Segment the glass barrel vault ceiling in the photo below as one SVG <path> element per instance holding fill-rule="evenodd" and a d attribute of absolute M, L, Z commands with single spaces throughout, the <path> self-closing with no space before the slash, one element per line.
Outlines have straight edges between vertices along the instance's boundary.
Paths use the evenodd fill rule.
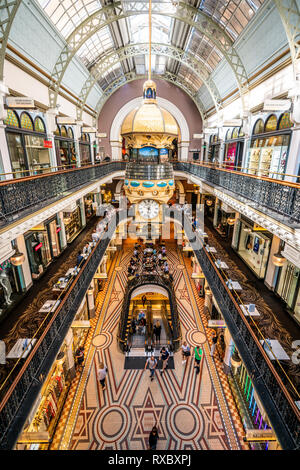
<path fill-rule="evenodd" d="M 99 0 L 36 0 L 53 23 L 66 40 L 83 21 L 103 7 L 117 5 L 121 6 L 123 12 L 128 14 L 125 20 L 120 20 L 101 28 L 84 42 L 81 48 L 77 51 L 77 55 L 86 67 L 93 73 L 93 66 L 102 60 L 104 56 L 121 47 L 142 43 L 148 43 L 149 34 L 148 19 L 148 0 L 133 1 L 129 0 L 122 0 L 118 2 Z M 223 58 L 222 54 L 209 38 L 180 20 L 180 6 L 178 0 L 152 0 L 152 42 L 169 45 L 176 46 L 190 53 L 204 63 L 208 71 L 212 73 Z M 234 41 L 237 39 L 262 4 L 265 0 L 188 0 L 182 3 L 195 7 L 195 20 L 197 16 L 197 10 L 201 11 L 219 24 Z M 128 72 L 134 71 L 138 75 L 144 75 L 148 70 L 148 53 L 142 53 L 113 65 L 105 71 L 98 83 L 104 91 L 114 81 Z M 156 74 L 163 74 L 167 71 L 178 74 L 180 78 L 185 80 L 196 92 L 202 85 L 202 81 L 191 69 L 174 58 L 158 54 L 153 54 L 152 71 Z M 169 15 L 177 15 L 176 19 Z"/>

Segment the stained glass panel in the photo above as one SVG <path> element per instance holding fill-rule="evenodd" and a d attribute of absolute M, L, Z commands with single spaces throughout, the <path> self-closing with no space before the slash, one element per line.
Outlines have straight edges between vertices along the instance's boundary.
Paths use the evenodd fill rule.
<path fill-rule="evenodd" d="M 4 124 L 11 127 L 19 127 L 19 122 L 17 114 L 12 110 L 8 109 L 7 112 L 7 119 L 4 120 Z"/>
<path fill-rule="evenodd" d="M 254 127 L 253 132 L 254 135 L 263 133 L 264 131 L 264 123 L 262 119 L 259 119 L 256 123 Z"/>
<path fill-rule="evenodd" d="M 73 133 L 72 128 L 69 127 L 68 130 L 68 137 L 73 140 L 74 138 L 74 137 Z"/>
<path fill-rule="evenodd" d="M 34 130 L 33 125 L 33 123 L 30 117 L 27 113 L 22 113 L 20 118 L 21 128 L 33 131 Z"/>
<path fill-rule="evenodd" d="M 273 132 L 277 130 L 277 117 L 275 115 L 271 115 L 266 122 L 265 127 L 265 132 Z"/>
<path fill-rule="evenodd" d="M 61 129 L 61 136 L 63 137 L 67 137 L 68 135 L 67 136 L 67 131 L 65 126 L 62 126 Z"/>
<path fill-rule="evenodd" d="M 35 131 L 39 132 L 44 133 L 46 132 L 44 123 L 41 118 L 37 117 L 35 120 L 34 125 Z"/>
<path fill-rule="evenodd" d="M 290 118 L 290 113 L 288 112 L 286 113 L 284 113 L 280 118 L 279 125 L 278 129 L 285 129 L 293 127 L 293 124 Z"/>

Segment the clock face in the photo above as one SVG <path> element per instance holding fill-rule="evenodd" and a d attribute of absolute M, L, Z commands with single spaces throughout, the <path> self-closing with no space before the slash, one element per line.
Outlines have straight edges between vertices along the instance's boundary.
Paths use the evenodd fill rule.
<path fill-rule="evenodd" d="M 159 203 L 155 201 L 150 199 L 148 199 L 141 201 L 138 205 L 138 209 L 139 213 L 143 218 L 148 219 L 152 219 L 158 216 L 159 212 Z"/>

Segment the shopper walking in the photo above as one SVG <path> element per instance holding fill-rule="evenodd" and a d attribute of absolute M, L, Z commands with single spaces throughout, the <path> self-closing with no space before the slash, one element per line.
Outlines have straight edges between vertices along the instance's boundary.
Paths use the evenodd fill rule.
<path fill-rule="evenodd" d="M 150 433 L 149 438 L 149 449 L 152 450 L 156 450 L 157 442 L 159 438 L 158 434 L 158 430 L 157 429 L 154 425 Z"/>
<path fill-rule="evenodd" d="M 188 358 L 191 354 L 190 350 L 190 346 L 188 345 L 186 341 L 184 341 L 182 345 L 182 364 L 186 363 L 188 360 Z"/>
<path fill-rule="evenodd" d="M 210 352 L 211 357 L 214 357 L 215 350 L 217 345 L 218 338 L 215 332 L 214 335 L 212 339 L 212 344 Z"/>
<path fill-rule="evenodd" d="M 161 326 L 159 320 L 157 320 L 153 328 L 153 330 L 155 338 L 155 342 L 159 342 L 160 340 L 161 330 Z"/>
<path fill-rule="evenodd" d="M 194 350 L 195 363 L 196 373 L 197 375 L 200 371 L 200 364 L 202 357 L 202 349 L 200 345 L 198 346 L 196 346 Z"/>
<path fill-rule="evenodd" d="M 155 369 L 157 365 L 157 361 L 153 355 L 152 356 L 148 358 L 145 365 L 144 370 L 146 370 L 147 366 L 148 364 L 149 366 L 151 382 L 153 380 L 155 372 Z"/>
<path fill-rule="evenodd" d="M 77 349 L 75 356 L 78 369 L 78 370 L 82 369 L 84 360 L 84 348 L 82 346 Z"/>
<path fill-rule="evenodd" d="M 160 352 L 160 358 L 162 361 L 162 369 L 160 370 L 161 374 L 162 374 L 167 366 L 169 357 L 170 355 L 168 351 L 165 347 L 163 347 Z"/>
<path fill-rule="evenodd" d="M 103 362 L 102 361 L 99 365 L 98 374 L 97 372 L 98 377 L 98 381 L 99 380 L 102 387 L 102 390 L 105 390 L 106 388 L 105 381 L 107 373 L 108 370 L 106 364 L 105 366 Z"/>
<path fill-rule="evenodd" d="M 142 301 L 143 307 L 144 307 L 147 300 L 146 296 L 144 294 L 142 297 Z"/>

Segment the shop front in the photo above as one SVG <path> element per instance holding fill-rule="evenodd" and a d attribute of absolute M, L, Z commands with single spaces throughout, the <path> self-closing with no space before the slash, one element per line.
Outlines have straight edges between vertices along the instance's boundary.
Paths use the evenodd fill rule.
<path fill-rule="evenodd" d="M 235 212 L 226 204 L 220 201 L 219 200 L 215 207 L 216 212 L 214 220 L 214 226 L 215 230 L 219 233 L 221 237 L 229 239 L 231 238 L 233 229 L 233 225 L 235 220 Z"/>
<path fill-rule="evenodd" d="M 277 268 L 275 284 L 275 292 L 285 303 L 287 309 L 293 318 L 300 324 L 300 256 L 299 252 L 289 245 L 285 243 L 284 251 L 282 251 L 282 255 L 286 258 L 286 260 L 283 266 Z"/>
<path fill-rule="evenodd" d="M 268 117 L 265 123 L 263 119 L 258 119 L 254 126 L 250 147 L 245 164 L 248 174 L 267 177 L 278 179 L 283 179 L 287 164 L 291 135 L 291 128 L 293 124 L 290 119 L 290 113 L 284 113 L 279 118 L 274 114 Z"/>
<path fill-rule="evenodd" d="M 0 269 L 0 322 L 6 317 L 9 312 L 16 304 L 22 298 L 22 294 L 26 291 L 23 274 L 21 266 L 15 266 L 11 263 L 10 258 L 6 258 L 8 259 L 1 260 Z M 11 256 L 14 252 L 12 249 Z"/>
<path fill-rule="evenodd" d="M 43 273 L 49 265 L 53 259 L 53 255 L 51 249 L 50 241 L 49 232 L 46 225 L 41 224 L 38 226 L 34 227 L 30 230 L 24 235 L 30 268 L 33 279 L 38 279 Z"/>
<path fill-rule="evenodd" d="M 66 361 L 65 346 L 63 346 L 44 383 L 40 394 L 30 414 L 23 431 L 18 440 L 16 447 L 17 450 L 48 450 L 56 429 L 56 426 L 62 412 L 70 385 L 69 375 L 65 363 Z"/>
<path fill-rule="evenodd" d="M 50 155 L 51 141 L 47 140 L 46 128 L 42 117 L 37 114 L 7 109 L 7 119 L 3 122 L 6 126 L 5 130 L 10 157 L 13 175 L 14 178 L 37 175 L 49 171 L 50 165 Z"/>
<path fill-rule="evenodd" d="M 89 220 L 92 216 L 96 215 L 96 211 L 97 203 L 95 203 L 94 198 L 94 194 L 90 193 L 85 196 L 84 195 L 84 200 L 85 212 L 86 220 Z"/>
<path fill-rule="evenodd" d="M 237 236 L 236 250 L 239 255 L 247 265 L 260 280 L 265 278 L 269 256 L 272 239 L 272 234 L 263 228 L 242 216 L 237 222 L 236 232 Z"/>
<path fill-rule="evenodd" d="M 210 136 L 209 146 L 208 151 L 206 157 L 206 161 L 210 163 L 218 163 L 219 159 L 219 154 L 221 142 L 219 138 L 218 134 L 215 134 Z"/>
<path fill-rule="evenodd" d="M 244 145 L 244 134 L 240 128 L 234 128 L 233 130 L 229 129 L 226 134 L 225 141 L 225 145 L 223 161 L 225 168 L 231 170 L 239 170 L 242 166 L 243 153 Z"/>
<path fill-rule="evenodd" d="M 80 138 L 79 145 L 80 154 L 81 166 L 88 165 L 92 163 L 91 159 L 91 155 L 90 140 L 89 134 L 86 133 L 82 133 Z"/>
<path fill-rule="evenodd" d="M 82 220 L 81 211 L 78 201 L 63 211 L 63 217 L 65 228 L 66 238 L 68 243 L 71 243 L 81 231 L 83 227 Z"/>
<path fill-rule="evenodd" d="M 55 137 L 55 148 L 58 168 L 64 169 L 73 168 L 77 166 L 76 152 L 75 147 L 74 136 L 73 131 L 71 127 L 61 126 L 57 126 L 57 127 L 54 133 Z"/>

